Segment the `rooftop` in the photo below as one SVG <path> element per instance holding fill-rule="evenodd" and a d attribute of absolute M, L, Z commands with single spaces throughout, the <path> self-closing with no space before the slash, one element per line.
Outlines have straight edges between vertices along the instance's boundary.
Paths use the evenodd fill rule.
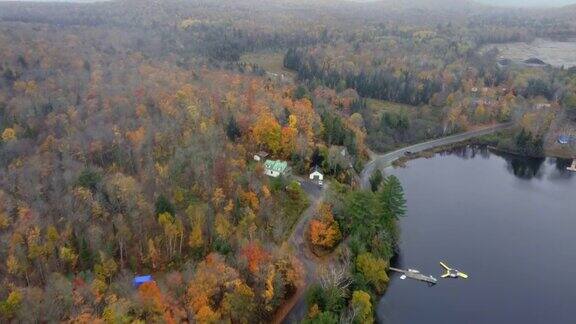
<path fill-rule="evenodd" d="M 150 275 L 141 275 L 143 276 L 138 276 L 134 277 L 133 282 L 133 286 L 137 287 L 141 285 L 142 284 L 153 281 L 153 277 Z"/>
<path fill-rule="evenodd" d="M 266 160 L 264 164 L 266 169 L 267 169 L 281 173 L 285 171 L 287 169 L 288 165 L 289 164 L 285 161 L 275 160 Z"/>

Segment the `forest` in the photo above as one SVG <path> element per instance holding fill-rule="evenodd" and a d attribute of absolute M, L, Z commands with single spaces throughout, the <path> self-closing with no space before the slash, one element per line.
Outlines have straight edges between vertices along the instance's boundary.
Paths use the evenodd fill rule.
<path fill-rule="evenodd" d="M 298 222 L 315 202 L 299 181 L 317 167 L 329 178 L 324 199 L 305 228 L 306 244 L 316 256 L 331 259 L 330 267 L 318 274 L 319 280 L 303 294 L 307 304 L 305 323 L 374 323 L 375 306 L 388 284 L 387 270 L 399 237 L 397 220 L 406 213 L 406 202 L 399 179 L 377 172 L 370 177 L 370 189 L 361 189 L 358 177 L 373 152 L 385 152 L 404 145 L 497 123 L 513 122 L 514 128 L 497 140 L 499 148 L 535 157 L 550 151 L 571 154 L 556 145 L 555 137 L 576 124 L 576 68 L 500 66 L 497 50 L 479 51 L 486 44 L 531 40 L 537 37 L 576 38 L 576 25 L 565 10 L 538 12 L 528 10 L 511 14 L 504 10 L 445 0 L 431 9 L 421 0 L 405 1 L 399 7 L 388 1 L 370 4 L 341 1 L 171 0 L 120 0 L 92 3 L 44 3 L 0 2 L 0 322 L 130 323 L 135 322 L 262 323 L 276 321 L 302 289 L 308 271 L 289 240 Z M 252 158 L 260 150 L 289 163 L 295 176 L 274 178 L 264 175 L 264 166 Z M 281 76 L 241 57 L 249 53 L 282 53 L 278 67 L 294 72 L 295 78 Z M 154 280 L 135 287 L 134 276 L 150 274 Z"/>

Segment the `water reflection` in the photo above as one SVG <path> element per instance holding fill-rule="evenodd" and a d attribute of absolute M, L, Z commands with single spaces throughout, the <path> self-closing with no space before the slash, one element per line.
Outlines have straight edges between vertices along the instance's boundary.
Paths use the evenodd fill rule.
<path fill-rule="evenodd" d="M 507 165 L 507 170 L 518 178 L 528 180 L 535 178 L 541 178 L 543 175 L 543 170 L 542 166 L 546 160 L 545 158 L 537 158 L 520 156 L 501 152 L 492 152 L 496 155 L 500 156 L 506 161 Z"/>
<path fill-rule="evenodd" d="M 576 200 L 572 198 L 576 185 L 576 173 L 566 172 L 568 161 L 555 159 L 528 159 L 512 155 L 491 153 L 488 159 L 483 159 L 488 149 L 471 147 L 443 153 L 429 159 L 417 159 L 410 162 L 407 168 L 388 169 L 389 174 L 397 176 L 403 184 L 408 202 L 408 215 L 400 220 L 401 236 L 399 243 L 400 252 L 390 263 L 399 268 L 412 268 L 437 277 L 442 273 L 438 261 L 444 261 L 469 273 L 471 277 L 467 281 L 442 279 L 432 288 L 413 280 L 400 280 L 399 275 L 391 275 L 390 285 L 378 307 L 378 321 L 382 323 L 573 323 L 576 313 L 573 303 L 576 298 L 576 280 L 567 280 L 565 276 L 542 276 L 542 263 L 548 273 L 563 273 L 576 267 L 574 252 L 576 220 L 574 216 Z"/>
<path fill-rule="evenodd" d="M 489 158 L 490 154 L 490 150 L 486 146 L 476 145 L 467 146 L 457 147 L 452 148 L 440 153 L 440 155 L 454 155 L 460 157 L 464 159 L 472 159 L 477 157 L 481 157 L 485 159 Z"/>
<path fill-rule="evenodd" d="M 562 173 L 568 173 L 571 172 L 566 169 L 571 166 L 572 162 L 572 160 L 571 159 L 555 158 L 557 159 L 553 159 L 557 170 L 561 172 Z"/>
<path fill-rule="evenodd" d="M 572 178 L 576 173 L 573 172 L 566 169 L 572 164 L 572 159 L 553 158 L 555 159 L 550 159 L 550 163 L 553 164 L 557 172 L 552 173 L 549 177 L 550 179 L 554 180 L 559 179 L 566 180 Z"/>
<path fill-rule="evenodd" d="M 512 172 L 516 176 L 519 178 L 524 179 L 540 178 L 542 174 L 540 172 L 542 165 L 545 160 L 544 158 L 531 158 L 517 157 L 513 157 L 507 160 L 508 164 L 508 170 Z"/>
<path fill-rule="evenodd" d="M 488 159 L 492 153 L 502 158 L 506 161 L 506 169 L 512 174 L 520 179 L 529 180 L 534 178 L 539 179 L 544 175 L 544 170 L 543 166 L 545 162 L 549 165 L 554 167 L 556 172 L 549 173 L 549 178 L 558 179 L 569 179 L 576 174 L 566 169 L 572 164 L 572 159 L 552 158 L 537 158 L 521 156 L 492 150 L 486 146 L 482 145 L 470 145 L 472 146 L 454 147 L 437 154 L 441 156 L 456 156 L 467 160 L 477 158 Z"/>

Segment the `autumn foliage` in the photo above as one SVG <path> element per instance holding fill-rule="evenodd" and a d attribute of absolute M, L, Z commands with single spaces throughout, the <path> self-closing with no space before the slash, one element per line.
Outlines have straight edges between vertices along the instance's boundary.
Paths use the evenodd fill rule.
<path fill-rule="evenodd" d="M 341 234 L 338 223 L 335 220 L 330 205 L 326 204 L 322 204 L 320 207 L 319 214 L 316 218 L 310 221 L 309 230 L 309 234 L 310 242 L 316 247 L 323 249 L 329 250 L 335 247 L 335 245 L 341 240 Z"/>
<path fill-rule="evenodd" d="M 247 260 L 248 265 L 248 269 L 254 274 L 258 273 L 261 268 L 263 262 L 268 261 L 269 257 L 268 253 L 256 242 L 253 242 L 246 245 L 242 251 L 242 256 L 244 256 Z"/>

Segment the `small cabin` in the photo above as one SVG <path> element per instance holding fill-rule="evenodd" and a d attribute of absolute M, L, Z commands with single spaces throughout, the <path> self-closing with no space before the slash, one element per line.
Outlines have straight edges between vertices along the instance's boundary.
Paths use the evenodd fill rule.
<path fill-rule="evenodd" d="M 274 160 L 266 160 L 264 164 L 265 169 L 264 173 L 268 176 L 276 178 L 282 176 L 288 176 L 290 173 L 290 169 L 287 162 L 286 161 Z"/>
<path fill-rule="evenodd" d="M 310 173 L 309 178 L 310 180 L 317 181 L 322 181 L 324 180 L 324 176 L 320 171 L 318 167 L 315 167 L 312 173 Z"/>
<path fill-rule="evenodd" d="M 255 161 L 260 162 L 264 160 L 268 157 L 269 154 L 266 152 L 261 151 L 261 152 L 256 153 L 253 158 Z"/>

